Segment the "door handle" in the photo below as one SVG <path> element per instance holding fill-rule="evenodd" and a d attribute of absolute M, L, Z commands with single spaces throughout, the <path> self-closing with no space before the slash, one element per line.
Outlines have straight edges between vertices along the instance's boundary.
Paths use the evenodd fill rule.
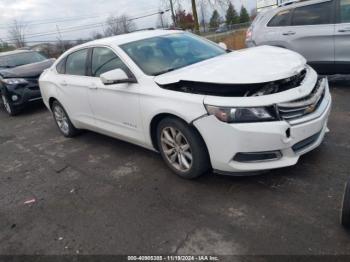
<path fill-rule="evenodd" d="M 338 32 L 350 32 L 350 28 L 346 28 L 338 30 Z"/>
<path fill-rule="evenodd" d="M 293 31 L 290 31 L 286 32 L 282 33 L 282 34 L 287 36 L 289 35 L 293 35 L 297 34 Z"/>
<path fill-rule="evenodd" d="M 62 85 L 60 86 L 67 86 L 68 85 L 66 81 L 62 81 L 60 84 Z"/>

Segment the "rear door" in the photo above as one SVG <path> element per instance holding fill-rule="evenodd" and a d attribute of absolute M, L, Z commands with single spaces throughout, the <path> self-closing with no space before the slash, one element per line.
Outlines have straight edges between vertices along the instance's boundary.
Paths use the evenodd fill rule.
<path fill-rule="evenodd" d="M 350 73 L 350 0 L 339 0 L 337 15 L 338 22 L 335 27 L 335 60 L 337 71 L 337 73 Z"/>
<path fill-rule="evenodd" d="M 315 4 L 298 7 L 294 8 L 289 26 L 281 27 L 280 36 L 282 41 L 286 43 L 286 47 L 301 54 L 312 64 L 334 64 L 334 30 L 335 26 L 334 21 L 334 1 L 326 1 Z"/>
<path fill-rule="evenodd" d="M 63 106 L 67 112 L 71 120 L 85 124 L 92 125 L 94 121 L 94 119 L 89 102 L 88 98 L 87 73 L 87 65 L 88 49 L 81 49 L 70 54 L 62 61 L 61 68 L 58 68 L 59 73 L 57 76 L 57 83 L 59 87 L 58 92 L 59 101 Z"/>

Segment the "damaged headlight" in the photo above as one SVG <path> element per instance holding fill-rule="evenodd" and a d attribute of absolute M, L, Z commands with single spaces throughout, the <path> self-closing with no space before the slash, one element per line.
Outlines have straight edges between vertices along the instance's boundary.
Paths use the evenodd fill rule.
<path fill-rule="evenodd" d="M 2 82 L 8 85 L 13 85 L 24 84 L 28 84 L 28 81 L 26 79 L 20 78 L 9 78 L 5 79 L 1 79 Z"/>
<path fill-rule="evenodd" d="M 253 122 L 270 121 L 277 120 L 274 108 L 272 107 L 265 107 L 237 108 L 223 107 L 219 107 L 208 105 L 206 105 L 206 109 L 209 115 L 213 115 L 221 121 L 228 123 L 238 123 Z"/>

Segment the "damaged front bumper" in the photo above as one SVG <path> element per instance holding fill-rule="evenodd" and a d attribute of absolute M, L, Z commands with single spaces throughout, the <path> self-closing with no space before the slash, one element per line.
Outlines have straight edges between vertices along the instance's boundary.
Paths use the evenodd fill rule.
<path fill-rule="evenodd" d="M 314 149 L 320 145 L 327 131 L 327 125 L 329 114 L 331 110 L 331 97 L 328 86 L 328 82 L 325 78 L 322 82 L 325 90 L 319 102 L 313 112 L 291 119 L 282 119 L 279 121 L 268 122 L 248 123 L 228 124 L 220 121 L 213 115 L 204 117 L 196 120 L 193 124 L 198 129 L 207 145 L 213 169 L 219 173 L 224 173 L 245 172 L 266 170 L 290 166 L 296 164 L 300 156 Z"/>

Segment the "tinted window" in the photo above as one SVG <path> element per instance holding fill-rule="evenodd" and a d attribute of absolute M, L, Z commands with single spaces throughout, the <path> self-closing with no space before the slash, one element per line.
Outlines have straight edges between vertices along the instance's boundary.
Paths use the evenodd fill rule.
<path fill-rule="evenodd" d="M 292 24 L 295 25 L 311 25 L 326 24 L 330 24 L 331 22 L 331 18 L 332 2 L 326 2 L 324 3 L 317 4 L 296 8 L 295 9 L 293 15 Z"/>
<path fill-rule="evenodd" d="M 286 10 L 281 12 L 280 12 L 275 16 L 273 18 L 268 24 L 268 26 L 272 27 L 279 26 L 288 26 L 290 24 L 290 20 L 291 12 L 290 10 Z"/>
<path fill-rule="evenodd" d="M 116 69 L 120 69 L 124 70 L 126 74 L 130 77 L 131 77 L 130 72 L 128 69 L 119 57 L 111 50 L 107 48 L 95 48 L 93 49 L 92 62 L 92 76 L 94 76 L 98 77 L 102 74 L 109 71 Z"/>
<path fill-rule="evenodd" d="M 66 74 L 73 75 L 85 75 L 86 73 L 86 60 L 88 52 L 87 48 L 82 50 L 78 51 L 71 54 L 67 57 L 66 64 Z"/>
<path fill-rule="evenodd" d="M 341 0 L 340 3 L 340 19 L 342 23 L 350 23 L 350 0 Z"/>
<path fill-rule="evenodd" d="M 0 68 L 11 68 L 15 67 L 43 61 L 47 59 L 46 57 L 41 54 L 37 52 L 22 52 L 24 53 L 20 53 L 11 55 L 0 56 Z"/>
<path fill-rule="evenodd" d="M 226 51 L 215 44 L 194 35 L 186 33 L 179 33 L 177 34 L 171 34 L 142 40 L 122 45 L 121 47 L 144 72 L 149 75 L 157 75 L 193 64 L 221 55 L 226 54 Z"/>

